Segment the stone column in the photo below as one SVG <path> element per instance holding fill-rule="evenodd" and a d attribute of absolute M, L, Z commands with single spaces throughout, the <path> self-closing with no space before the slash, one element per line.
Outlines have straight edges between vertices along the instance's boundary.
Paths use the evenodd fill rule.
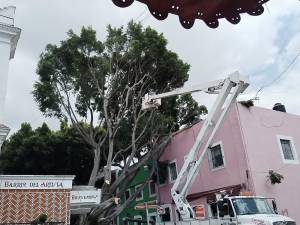
<path fill-rule="evenodd" d="M 3 125 L 5 99 L 6 95 L 9 64 L 10 60 L 14 58 L 14 56 L 18 40 L 19 40 L 21 29 L 14 26 L 15 7 L 9 6 L 11 7 L 0 8 L 0 152 L 1 150 L 1 146 L 7 135 L 9 131 L 9 128 Z"/>

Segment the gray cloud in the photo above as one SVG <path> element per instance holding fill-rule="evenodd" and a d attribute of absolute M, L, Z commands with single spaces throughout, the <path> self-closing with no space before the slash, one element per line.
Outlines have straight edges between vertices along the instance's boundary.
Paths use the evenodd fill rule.
<path fill-rule="evenodd" d="M 267 68 L 271 68 L 280 64 L 279 68 L 284 68 L 292 56 L 300 48 L 299 44 L 300 40 L 298 30 L 300 26 L 299 13 L 300 2 L 293 0 L 272 0 L 268 5 L 270 12 L 265 12 L 262 16 L 254 17 L 247 15 L 242 15 L 242 20 L 240 24 L 234 26 L 223 20 L 218 29 L 211 29 L 207 27 L 199 20 L 190 31 L 182 28 L 176 16 L 171 15 L 164 21 L 158 21 L 153 18 L 143 4 L 136 2 L 130 7 L 123 9 L 114 6 L 111 0 L 91 0 L 87 1 L 79 0 L 1 0 L 0 8 L 9 5 L 17 6 L 16 17 L 16 25 L 22 29 L 21 37 L 14 60 L 11 60 L 6 108 L 6 123 L 15 131 L 19 127 L 21 122 L 27 121 L 33 123 L 34 126 L 38 126 L 45 120 L 34 103 L 31 93 L 33 84 L 37 77 L 35 73 L 36 65 L 40 54 L 48 43 L 57 43 L 66 38 L 66 32 L 71 28 L 77 33 L 82 26 L 91 26 L 96 29 L 99 39 L 103 39 L 106 34 L 105 28 L 109 24 L 116 26 L 126 25 L 131 19 L 139 17 L 145 25 L 149 25 L 163 33 L 168 40 L 170 49 L 178 53 L 183 60 L 191 64 L 190 79 L 187 85 L 198 83 L 222 77 L 235 70 L 251 76 L 253 87 L 249 89 L 247 97 L 253 96 L 256 90 L 262 83 L 272 79 L 276 74 L 271 73 Z M 300 114 L 297 100 L 294 97 L 300 80 L 297 76 L 300 70 L 300 66 L 295 66 L 292 72 L 280 82 L 264 91 L 261 96 L 261 100 L 257 104 L 264 107 L 270 107 L 276 102 L 280 101 L 286 104 L 290 112 Z M 288 47 L 281 53 L 281 48 L 278 44 L 285 26 L 292 26 L 291 33 L 287 38 Z M 212 98 L 200 98 L 204 95 L 198 94 L 194 98 L 207 105 L 211 105 Z M 58 121 L 49 118 L 47 122 L 54 128 L 58 128 Z M 288 21 L 284 18 L 291 16 L 296 21 Z M 277 95 L 273 92 L 281 92 Z"/>

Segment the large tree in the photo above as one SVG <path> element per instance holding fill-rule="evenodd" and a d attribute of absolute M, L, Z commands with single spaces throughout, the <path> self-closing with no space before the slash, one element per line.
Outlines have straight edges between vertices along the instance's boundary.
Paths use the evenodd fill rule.
<path fill-rule="evenodd" d="M 200 115 L 206 113 L 206 108 L 197 104 L 190 96 L 174 97 L 163 100 L 163 104 L 160 108 L 146 111 L 141 109 L 142 97 L 149 92 L 162 92 L 169 91 L 182 86 L 188 78 L 189 65 L 182 61 L 177 54 L 167 49 L 167 42 L 163 35 L 148 27 L 144 28 L 139 24 L 131 22 L 126 28 L 114 28 L 108 26 L 106 39 L 102 42 L 96 38 L 96 32 L 91 28 L 82 28 L 80 36 L 70 31 L 66 40 L 57 45 L 48 45 L 40 58 L 37 71 L 40 80 L 35 83 L 33 93 L 41 111 L 47 116 L 66 119 L 73 124 L 83 139 L 93 150 L 94 154 L 93 167 L 88 184 L 93 186 L 99 178 L 104 180 L 102 187 L 102 204 L 90 214 L 99 221 L 109 221 L 119 214 L 122 209 L 127 206 L 134 196 L 122 205 L 112 208 L 113 196 L 121 196 L 141 166 L 148 164 L 151 169 L 150 176 L 154 171 L 154 166 L 152 162 L 157 160 L 169 139 L 171 133 L 177 130 L 182 126 L 187 125 L 199 120 Z M 116 180 L 112 182 L 111 175 L 113 166 L 121 167 L 121 173 Z M 105 165 L 100 164 L 101 159 L 105 161 Z M 137 191 L 142 191 L 143 187 Z"/>

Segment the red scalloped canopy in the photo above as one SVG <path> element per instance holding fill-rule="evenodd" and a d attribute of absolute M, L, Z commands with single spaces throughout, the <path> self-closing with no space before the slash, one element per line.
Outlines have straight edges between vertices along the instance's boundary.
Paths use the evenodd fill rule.
<path fill-rule="evenodd" d="M 230 23 L 234 24 L 238 24 L 241 20 L 240 13 L 248 13 L 249 15 L 256 16 L 261 15 L 264 11 L 263 4 L 270 0 L 137 0 L 147 5 L 149 10 L 153 16 L 159 20 L 163 20 L 167 18 L 168 14 L 171 13 L 179 16 L 179 20 L 184 28 L 188 29 L 192 27 L 196 19 L 200 19 L 204 21 L 208 27 L 213 28 L 217 28 L 219 24 L 218 20 L 223 18 L 227 19 Z M 135 0 L 112 0 L 114 4 L 120 7 L 127 7 L 131 5 Z"/>

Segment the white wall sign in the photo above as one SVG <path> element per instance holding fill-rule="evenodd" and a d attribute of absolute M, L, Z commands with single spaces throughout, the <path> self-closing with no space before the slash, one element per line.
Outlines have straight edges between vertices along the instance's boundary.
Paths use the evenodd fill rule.
<path fill-rule="evenodd" d="M 0 189 L 12 189 L 16 190 L 21 189 L 72 189 L 72 183 L 74 176 L 70 177 L 59 178 L 59 176 L 51 177 L 44 176 L 42 180 L 40 176 L 36 176 L 37 179 L 34 179 L 35 176 L 30 176 L 30 180 L 29 177 L 20 176 L 8 177 L 4 176 L 0 176 Z"/>
<path fill-rule="evenodd" d="M 71 196 L 70 198 L 71 204 L 99 204 L 101 200 L 101 189 L 97 189 L 99 190 L 83 191 L 71 191 Z"/>

